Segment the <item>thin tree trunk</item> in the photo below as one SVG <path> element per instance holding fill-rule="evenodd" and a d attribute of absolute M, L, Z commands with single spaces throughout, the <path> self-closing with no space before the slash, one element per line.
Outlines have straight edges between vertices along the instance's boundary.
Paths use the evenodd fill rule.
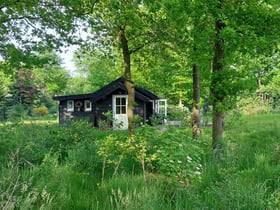
<path fill-rule="evenodd" d="M 123 55 L 124 67 L 124 71 L 125 85 L 127 89 L 128 93 L 128 103 L 127 107 L 128 127 L 128 131 L 130 136 L 133 135 L 133 126 L 134 112 L 135 92 L 134 85 L 131 78 L 131 68 L 130 53 L 127 40 L 125 34 L 125 25 L 122 25 L 119 30 L 119 36 L 121 44 Z"/>
<path fill-rule="evenodd" d="M 200 85 L 199 70 L 196 64 L 193 64 L 193 99 L 192 118 L 192 129 L 193 137 L 194 139 L 200 136 L 200 113 L 199 109 L 200 95 Z"/>
<path fill-rule="evenodd" d="M 106 162 L 107 158 L 105 157 L 104 156 L 102 163 L 102 174 L 101 183 L 105 182 L 104 181 L 105 174 Z"/>
<path fill-rule="evenodd" d="M 145 149 L 143 146 L 141 153 L 141 162 L 143 174 L 143 179 L 145 183 L 146 181 L 146 177 L 145 162 Z"/>
<path fill-rule="evenodd" d="M 121 156 L 118 161 L 115 167 L 114 172 L 112 176 L 112 177 L 116 177 L 114 176 L 116 175 L 118 170 L 123 157 Z"/>
<path fill-rule="evenodd" d="M 220 34 L 221 30 L 225 27 L 225 24 L 220 20 L 216 20 L 215 25 L 216 34 L 215 41 L 215 45 L 213 63 L 213 68 L 211 86 L 211 91 L 213 102 L 213 113 L 212 124 L 213 122 L 212 131 L 212 144 L 213 150 L 216 150 L 218 145 L 219 140 L 223 138 L 223 114 L 224 116 L 223 110 L 224 100 L 225 96 L 223 92 L 223 88 L 221 84 L 223 83 L 224 61 L 224 51 L 223 47 L 224 41 L 221 37 L 220 39 Z"/>

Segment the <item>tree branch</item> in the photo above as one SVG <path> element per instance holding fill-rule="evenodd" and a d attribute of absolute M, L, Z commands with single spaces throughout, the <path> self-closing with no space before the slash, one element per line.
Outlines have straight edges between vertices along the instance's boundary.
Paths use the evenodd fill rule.
<path fill-rule="evenodd" d="M 151 39 L 142 44 L 130 50 L 130 54 L 132 54 L 142 49 L 146 46 L 155 41 L 156 43 L 155 39 Z"/>

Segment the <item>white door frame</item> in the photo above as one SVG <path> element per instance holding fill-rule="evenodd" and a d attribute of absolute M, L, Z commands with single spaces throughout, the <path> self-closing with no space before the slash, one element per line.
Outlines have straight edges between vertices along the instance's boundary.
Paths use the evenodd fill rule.
<path fill-rule="evenodd" d="M 128 100 L 128 96 L 126 95 L 113 95 L 112 98 L 112 102 L 113 120 L 114 118 L 113 125 L 113 129 L 120 129 L 124 130 L 128 128 L 127 108 Z M 123 100 L 124 99 L 126 100 Z"/>

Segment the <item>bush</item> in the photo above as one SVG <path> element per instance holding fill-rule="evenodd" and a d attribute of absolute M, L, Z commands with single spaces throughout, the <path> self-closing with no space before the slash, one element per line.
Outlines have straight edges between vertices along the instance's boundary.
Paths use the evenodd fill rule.
<path fill-rule="evenodd" d="M 188 108 L 186 107 L 170 106 L 168 106 L 168 117 L 167 115 L 168 120 L 175 120 L 182 121 L 188 123 L 186 122 L 190 122 L 191 118 L 190 119 L 191 115 L 191 114 Z"/>
<path fill-rule="evenodd" d="M 9 122 L 10 121 L 14 121 L 12 122 L 20 121 L 24 119 L 28 116 L 29 113 L 30 115 L 30 110 L 27 105 L 19 104 L 14 104 L 14 105 L 9 107 L 7 113 Z"/>
<path fill-rule="evenodd" d="M 37 107 L 33 109 L 33 112 L 35 116 L 47 116 L 48 114 L 48 108 L 45 106 L 40 106 L 42 107 Z"/>

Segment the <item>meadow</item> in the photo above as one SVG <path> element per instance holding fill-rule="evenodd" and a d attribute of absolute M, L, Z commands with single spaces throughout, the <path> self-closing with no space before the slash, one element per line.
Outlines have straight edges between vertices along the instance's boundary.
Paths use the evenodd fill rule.
<path fill-rule="evenodd" d="M 124 131 L 99 130 L 84 122 L 74 122 L 68 126 L 61 127 L 55 122 L 37 123 L 36 121 L 27 123 L 16 122 L 0 125 L 0 209 L 92 209 L 96 210 L 113 209 L 173 210 L 194 209 L 219 209 L 223 210 L 242 209 L 269 209 L 274 210 L 280 208 L 280 114 L 261 114 L 263 115 L 228 116 L 225 131 L 225 136 L 220 149 L 220 157 L 214 156 L 211 147 L 211 136 L 209 128 L 203 128 L 201 139 L 193 140 L 191 130 L 187 126 L 177 127 L 170 127 L 165 130 L 160 130 L 156 127 L 143 125 L 137 128 L 135 136 L 129 138 Z"/>

